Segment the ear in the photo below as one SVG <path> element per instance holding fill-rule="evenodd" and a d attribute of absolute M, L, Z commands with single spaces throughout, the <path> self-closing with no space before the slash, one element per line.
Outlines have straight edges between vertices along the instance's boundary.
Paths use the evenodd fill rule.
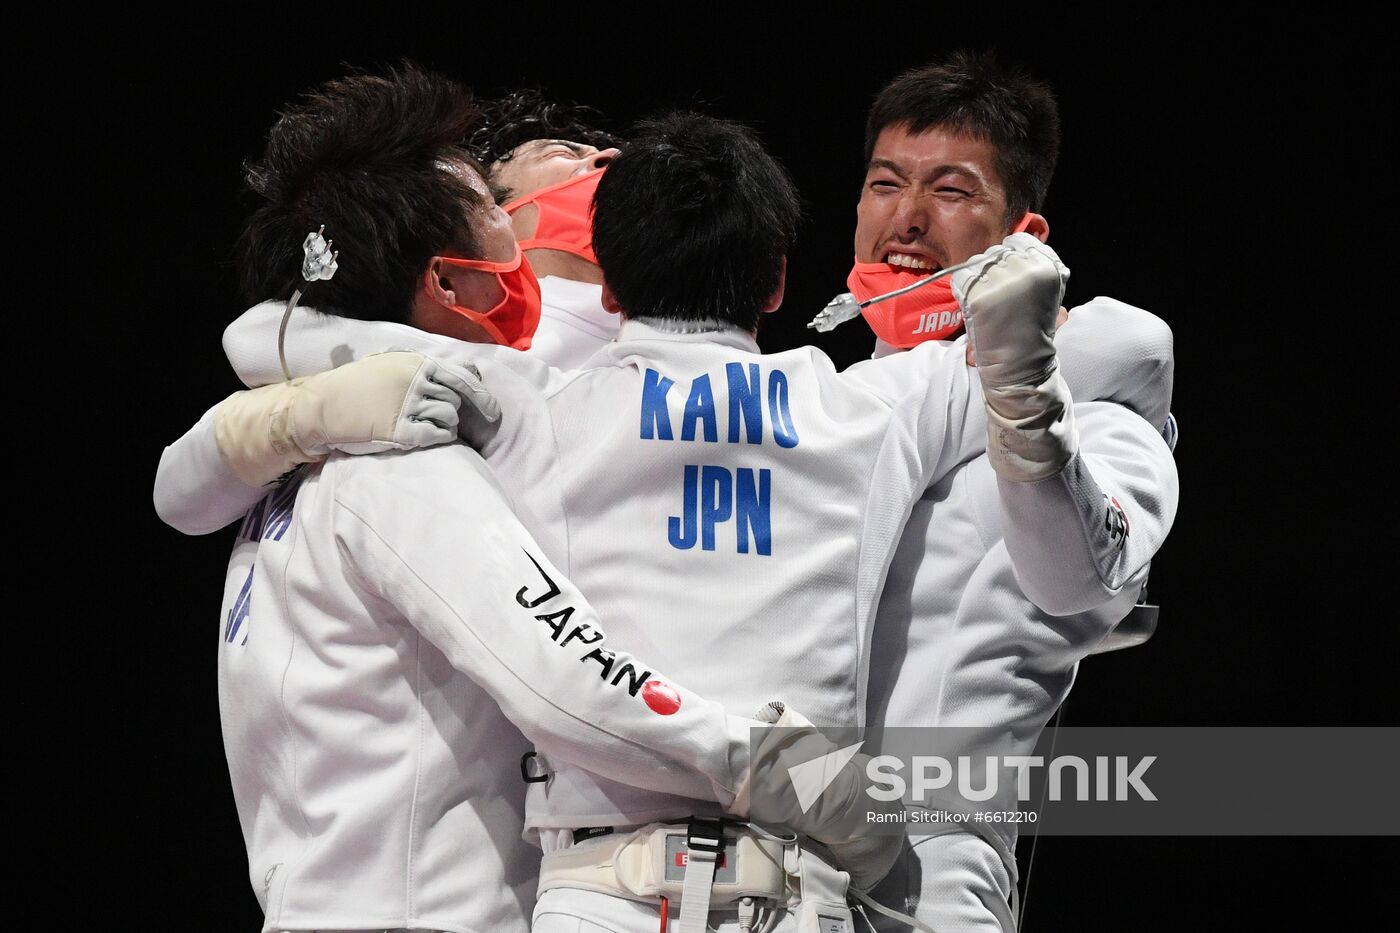
<path fill-rule="evenodd" d="M 787 259 L 785 255 L 782 259 L 779 274 L 779 281 L 774 293 L 770 297 L 761 310 L 762 313 L 770 313 L 777 310 L 784 299 L 787 264 Z"/>
<path fill-rule="evenodd" d="M 605 280 L 602 286 L 601 302 L 604 310 L 610 313 L 617 314 L 622 314 L 624 309 Z"/>
<path fill-rule="evenodd" d="M 433 302 L 450 306 L 457 304 L 456 295 L 449 280 L 444 277 L 442 265 L 439 257 L 432 257 L 429 261 L 423 272 L 420 280 L 425 296 Z"/>
<path fill-rule="evenodd" d="M 1042 242 L 1048 242 L 1049 232 L 1048 222 L 1044 216 L 1033 212 L 1028 212 L 1017 225 L 1017 230 L 1029 233 Z"/>

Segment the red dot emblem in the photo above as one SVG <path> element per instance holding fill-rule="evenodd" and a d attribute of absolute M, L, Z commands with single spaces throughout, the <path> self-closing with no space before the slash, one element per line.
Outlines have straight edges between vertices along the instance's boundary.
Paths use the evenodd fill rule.
<path fill-rule="evenodd" d="M 672 686 L 659 680 L 650 680 L 642 686 L 642 696 L 644 701 L 649 708 L 660 715 L 671 715 L 678 711 L 681 705 L 681 700 L 677 690 Z"/>

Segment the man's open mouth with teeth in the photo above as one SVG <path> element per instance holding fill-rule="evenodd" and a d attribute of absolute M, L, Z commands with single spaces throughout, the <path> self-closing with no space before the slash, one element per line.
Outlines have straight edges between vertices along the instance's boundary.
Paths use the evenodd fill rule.
<path fill-rule="evenodd" d="M 918 272 L 933 272 L 943 268 L 938 262 L 927 257 L 894 251 L 885 253 L 883 261 L 892 266 Z"/>

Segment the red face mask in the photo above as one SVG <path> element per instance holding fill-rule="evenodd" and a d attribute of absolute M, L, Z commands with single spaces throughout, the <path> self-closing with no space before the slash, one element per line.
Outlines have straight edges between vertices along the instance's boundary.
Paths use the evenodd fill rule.
<path fill-rule="evenodd" d="M 909 293 L 863 308 L 861 313 L 880 340 L 893 347 L 907 349 L 927 340 L 951 339 L 962 330 L 963 314 L 952 294 L 952 276 L 919 287 Z M 884 262 L 865 263 L 857 260 L 847 280 L 847 287 L 859 302 L 863 302 L 913 284 L 932 273 L 891 266 Z M 1034 215 L 1026 213 L 1011 232 L 1024 232 Z"/>
<path fill-rule="evenodd" d="M 592 247 L 591 206 L 603 169 L 598 169 L 553 185 L 543 188 L 503 206 L 504 211 L 512 215 L 527 204 L 535 204 L 538 210 L 538 220 L 534 236 L 519 243 L 523 249 L 546 248 L 565 251 L 597 265 L 597 258 Z"/>
<path fill-rule="evenodd" d="M 506 262 L 494 262 L 443 257 L 435 257 L 445 263 L 459 268 L 494 273 L 506 294 L 490 311 L 480 312 L 458 305 L 442 305 L 450 310 L 476 322 L 488 332 L 498 344 L 521 350 L 528 350 L 540 319 L 541 295 L 539 284 L 518 243 L 514 258 Z"/>

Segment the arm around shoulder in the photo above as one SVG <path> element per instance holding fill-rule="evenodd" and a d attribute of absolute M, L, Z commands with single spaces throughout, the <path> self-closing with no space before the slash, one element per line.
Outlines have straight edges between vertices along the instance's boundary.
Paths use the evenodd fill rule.
<path fill-rule="evenodd" d="M 245 484 L 226 462 L 219 449 L 214 424 L 216 405 L 179 439 L 164 449 L 158 466 L 153 495 L 155 508 L 162 521 L 184 534 L 197 535 L 211 533 L 237 520 L 267 492 L 266 488 Z"/>

